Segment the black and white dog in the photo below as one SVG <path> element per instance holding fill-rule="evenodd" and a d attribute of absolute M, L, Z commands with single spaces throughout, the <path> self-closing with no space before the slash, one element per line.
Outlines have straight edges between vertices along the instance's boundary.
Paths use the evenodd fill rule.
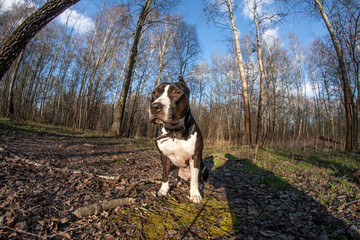
<path fill-rule="evenodd" d="M 163 181 L 157 195 L 164 196 L 169 192 L 169 176 L 171 169 L 176 178 L 181 178 L 188 181 L 190 178 L 190 200 L 195 203 L 200 203 L 202 199 L 200 192 L 203 186 L 203 182 L 208 178 L 208 171 L 202 160 L 203 140 L 200 130 L 191 114 L 189 103 L 189 95 L 190 91 L 182 77 L 179 77 L 178 83 L 161 83 L 152 93 L 151 102 L 149 112 L 150 121 L 159 125 L 155 139 L 156 145 L 161 155 L 161 159 L 163 166 Z"/>

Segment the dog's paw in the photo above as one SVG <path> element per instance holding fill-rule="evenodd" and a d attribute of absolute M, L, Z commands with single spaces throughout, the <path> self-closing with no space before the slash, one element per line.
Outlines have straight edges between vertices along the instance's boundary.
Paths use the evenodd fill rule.
<path fill-rule="evenodd" d="M 160 189 L 158 191 L 158 196 L 166 196 L 169 190 L 169 183 L 167 182 L 163 182 Z"/>
<path fill-rule="evenodd" d="M 201 195 L 199 194 L 195 194 L 197 195 L 190 195 L 190 201 L 194 202 L 195 203 L 201 203 L 202 199 Z"/>

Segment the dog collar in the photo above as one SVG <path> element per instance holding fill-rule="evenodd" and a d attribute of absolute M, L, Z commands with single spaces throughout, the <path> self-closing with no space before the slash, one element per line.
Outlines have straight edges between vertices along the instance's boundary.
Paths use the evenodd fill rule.
<path fill-rule="evenodd" d="M 186 129 L 190 129 L 188 128 L 195 123 L 195 121 L 193 117 L 191 115 L 190 110 L 188 110 L 188 114 L 187 114 L 185 123 L 184 124 L 181 128 L 173 129 L 169 129 L 164 127 L 167 132 L 166 134 L 163 134 L 155 138 L 155 141 L 157 141 L 164 138 L 168 138 L 169 137 L 173 139 L 177 138 L 180 139 L 185 131 Z"/>
<path fill-rule="evenodd" d="M 185 133 L 185 126 L 183 126 L 179 129 L 167 129 L 165 128 L 167 132 L 166 134 L 163 134 L 155 138 L 155 141 L 157 141 L 164 138 L 168 138 L 169 137 L 173 139 L 178 138 L 180 138 L 182 135 L 184 131 Z"/>

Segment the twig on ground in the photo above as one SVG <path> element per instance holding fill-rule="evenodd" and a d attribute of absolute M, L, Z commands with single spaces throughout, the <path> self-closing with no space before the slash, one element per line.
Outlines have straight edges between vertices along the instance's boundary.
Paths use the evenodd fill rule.
<path fill-rule="evenodd" d="M 356 200 L 355 200 L 351 202 L 346 203 L 338 207 L 337 210 L 341 210 L 345 208 L 347 206 L 355 203 L 360 201 L 360 199 Z"/>
<path fill-rule="evenodd" d="M 78 209 L 74 211 L 74 215 L 80 218 L 99 214 L 101 211 L 106 210 L 114 209 L 115 208 L 121 206 L 131 205 L 135 203 L 135 199 L 133 198 L 128 198 L 128 197 L 133 189 L 139 184 L 143 182 L 153 182 L 157 183 L 161 181 L 160 180 L 156 180 L 151 178 L 147 179 L 142 179 L 132 184 L 122 195 L 123 197 L 106 201 L 96 203 L 79 208 Z"/>
<path fill-rule="evenodd" d="M 161 181 L 156 179 L 150 178 L 146 179 L 142 179 L 132 184 L 132 185 L 121 195 L 125 197 L 129 196 L 129 195 L 134 188 L 139 184 L 143 182 L 161 183 Z"/>
<path fill-rule="evenodd" d="M 5 226 L 4 227 L 0 227 L 0 229 L 6 229 L 20 234 L 24 234 L 27 235 L 41 239 L 45 239 L 48 237 L 40 235 L 28 232 L 18 229 L 13 228 Z"/>
<path fill-rule="evenodd" d="M 51 239 L 57 236 L 63 236 L 63 235 L 68 233 L 69 232 L 84 228 L 88 226 L 89 225 L 82 225 L 84 226 L 80 226 L 73 228 L 57 233 L 50 236 L 48 236 L 46 237 Z"/>

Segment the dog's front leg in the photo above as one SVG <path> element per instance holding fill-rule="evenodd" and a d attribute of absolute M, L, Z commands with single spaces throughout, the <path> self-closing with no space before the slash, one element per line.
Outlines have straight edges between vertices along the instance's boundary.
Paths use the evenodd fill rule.
<path fill-rule="evenodd" d="M 201 158 L 200 160 L 196 157 L 195 156 L 192 158 L 190 158 L 190 164 L 189 162 L 190 168 L 190 173 L 191 177 L 190 182 L 190 201 L 194 202 L 195 203 L 200 203 L 202 200 L 201 193 L 200 195 L 199 188 L 199 180 L 200 164 Z"/>
<path fill-rule="evenodd" d="M 171 160 L 165 156 L 161 154 L 161 159 L 163 166 L 163 175 L 162 184 L 158 192 L 159 197 L 160 196 L 164 196 L 168 193 L 169 189 L 169 176 L 171 169 Z"/>

